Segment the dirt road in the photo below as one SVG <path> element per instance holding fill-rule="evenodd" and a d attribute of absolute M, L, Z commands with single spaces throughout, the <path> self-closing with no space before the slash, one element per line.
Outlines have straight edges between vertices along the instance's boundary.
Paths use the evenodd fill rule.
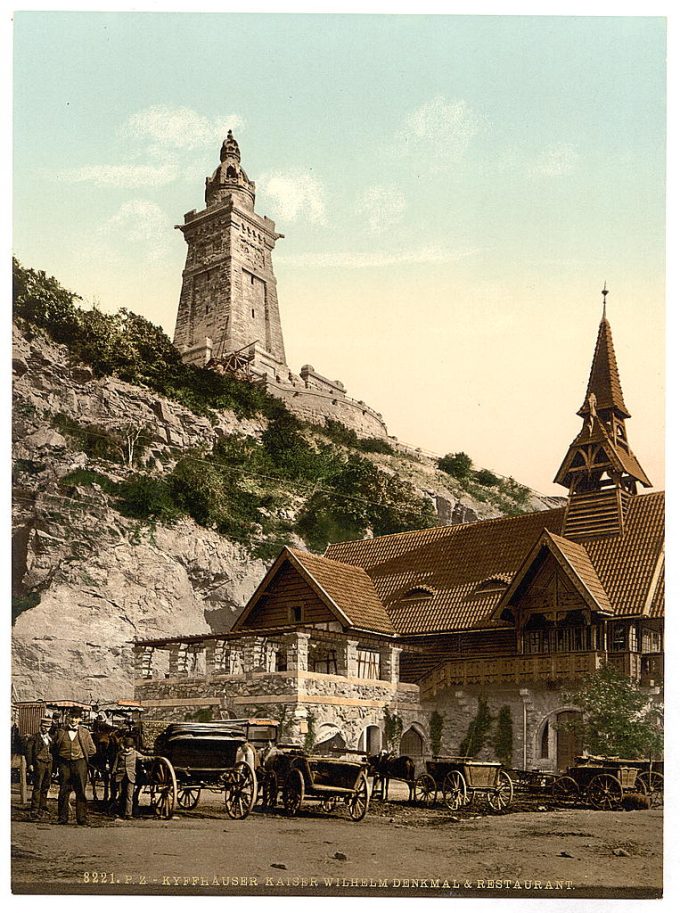
<path fill-rule="evenodd" d="M 244 821 L 229 820 L 216 800 L 202 799 L 197 809 L 167 821 L 145 818 L 115 823 L 104 815 L 92 813 L 90 828 L 29 822 L 27 811 L 14 807 L 12 828 L 13 888 L 17 893 L 272 894 L 320 894 L 428 896 L 659 897 L 662 883 L 662 811 L 656 810 L 597 812 L 586 809 L 557 810 L 535 803 L 502 815 L 487 814 L 481 809 L 457 816 L 444 809 L 413 809 L 400 802 L 374 803 L 365 821 L 353 824 L 342 809 L 327 815 L 310 806 L 300 817 L 290 818 L 277 811 L 265 813 L 257 809 Z"/>

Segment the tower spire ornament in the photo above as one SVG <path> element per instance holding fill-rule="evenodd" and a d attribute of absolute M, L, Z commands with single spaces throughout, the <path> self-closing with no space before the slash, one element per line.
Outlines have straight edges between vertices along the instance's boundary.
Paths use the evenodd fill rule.
<path fill-rule="evenodd" d="M 603 297 L 603 312 L 602 319 L 606 319 L 606 298 L 609 293 L 609 289 L 608 291 L 606 285 L 606 279 L 601 293 Z"/>
<path fill-rule="evenodd" d="M 626 512 L 631 498 L 635 496 L 638 482 L 645 487 L 651 487 L 651 483 L 629 446 L 625 423 L 630 416 L 624 402 L 610 325 L 606 317 L 606 296 L 606 282 L 602 291 L 604 307 L 600 324 L 587 388 L 583 404 L 577 413 L 583 420 L 582 430 L 572 443 L 554 481 L 570 490 L 562 535 L 574 539 L 585 539 L 620 534 L 624 528 Z"/>

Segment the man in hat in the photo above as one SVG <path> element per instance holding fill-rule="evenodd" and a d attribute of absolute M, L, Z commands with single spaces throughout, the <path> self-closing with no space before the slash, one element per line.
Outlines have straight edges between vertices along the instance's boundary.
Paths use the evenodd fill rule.
<path fill-rule="evenodd" d="M 54 747 L 53 738 L 50 732 L 52 717 L 46 716 L 41 719 L 39 731 L 29 736 L 26 745 L 26 756 L 27 768 L 33 775 L 33 789 L 31 801 L 31 817 L 34 821 L 47 814 L 47 798 L 53 773 Z"/>
<path fill-rule="evenodd" d="M 112 772 L 114 780 L 118 787 L 119 801 L 119 815 L 128 820 L 132 818 L 134 794 L 137 777 L 137 760 L 142 759 L 146 756 L 135 749 L 135 741 L 133 737 L 127 736 L 123 740 L 122 746 L 117 755 Z"/>
<path fill-rule="evenodd" d="M 86 792 L 88 759 L 96 753 L 96 748 L 89 731 L 81 725 L 81 713 L 74 709 L 68 714 L 66 728 L 57 731 L 54 742 L 54 749 L 59 773 L 58 824 L 69 824 L 69 801 L 71 792 L 75 790 L 76 800 L 76 820 L 79 825 L 88 825 Z"/>

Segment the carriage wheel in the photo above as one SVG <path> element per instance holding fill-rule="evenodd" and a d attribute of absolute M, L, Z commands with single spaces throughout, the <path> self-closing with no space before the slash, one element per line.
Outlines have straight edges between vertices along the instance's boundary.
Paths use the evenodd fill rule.
<path fill-rule="evenodd" d="M 239 762 L 231 769 L 225 772 L 223 777 L 225 806 L 228 816 L 234 819 L 243 819 L 249 814 L 253 807 L 257 793 L 253 771 L 251 767 L 244 762 Z"/>
<path fill-rule="evenodd" d="M 201 789 L 197 787 L 180 787 L 177 797 L 177 803 L 180 808 L 184 810 L 193 810 L 198 804 L 201 792 Z"/>
<path fill-rule="evenodd" d="M 363 820 L 368 810 L 369 802 L 369 792 L 368 781 L 366 775 L 361 773 L 359 783 L 352 796 L 350 797 L 348 805 L 350 818 L 356 822 Z"/>
<path fill-rule="evenodd" d="M 415 783 L 415 798 L 416 802 L 429 807 L 434 806 L 436 799 L 437 787 L 434 778 L 427 774 L 419 776 Z"/>
<path fill-rule="evenodd" d="M 663 808 L 664 778 L 661 773 L 654 771 L 645 771 L 638 776 L 636 780 L 636 786 L 642 793 L 643 789 L 639 788 L 644 786 L 651 808 Z"/>
<path fill-rule="evenodd" d="M 604 810 L 610 810 L 621 807 L 623 796 L 623 789 L 618 779 L 612 775 L 608 774 L 601 774 L 595 776 L 590 782 L 587 791 L 587 798 L 590 804 L 597 809 Z"/>
<path fill-rule="evenodd" d="M 165 758 L 160 756 L 155 758 L 149 779 L 150 804 L 156 816 L 167 820 L 172 817 L 177 800 L 177 783 L 175 773 L 171 763 Z"/>
<path fill-rule="evenodd" d="M 465 781 L 462 775 L 459 771 L 453 770 L 447 773 L 444 779 L 442 787 L 442 794 L 445 803 L 450 810 L 455 811 L 463 805 L 467 804 L 467 791 Z"/>
<path fill-rule="evenodd" d="M 264 772 L 262 782 L 262 806 L 271 808 L 276 807 L 278 795 L 278 784 L 276 774 L 270 770 Z"/>
<path fill-rule="evenodd" d="M 564 775 L 560 777 L 552 784 L 551 791 L 552 798 L 558 802 L 565 805 L 574 805 L 578 800 L 580 796 L 580 789 L 578 784 L 572 777 Z"/>
<path fill-rule="evenodd" d="M 292 769 L 289 773 L 284 786 L 282 798 L 284 807 L 288 815 L 293 816 L 299 811 L 304 799 L 304 779 L 302 773 L 297 769 Z"/>
<path fill-rule="evenodd" d="M 497 783 L 494 791 L 487 794 L 487 800 L 492 809 L 499 812 L 510 805 L 513 801 L 514 789 L 512 781 L 507 771 L 499 770 Z"/>

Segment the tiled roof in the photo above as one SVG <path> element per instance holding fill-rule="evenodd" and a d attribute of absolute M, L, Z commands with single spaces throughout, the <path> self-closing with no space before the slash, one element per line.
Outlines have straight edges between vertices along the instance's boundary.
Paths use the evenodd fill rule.
<path fill-rule="evenodd" d="M 327 549 L 326 558 L 364 568 L 371 578 L 395 628 L 402 634 L 419 634 L 480 628 L 506 627 L 508 623 L 493 621 L 493 611 L 503 594 L 486 591 L 482 584 L 493 577 L 514 576 L 543 530 L 550 532 L 570 554 L 584 576 L 618 616 L 641 614 L 649 600 L 650 589 L 656 582 L 664 531 L 664 496 L 662 492 L 635 496 L 628 511 L 623 535 L 585 541 L 577 545 L 559 536 L 565 508 L 475 523 L 416 531 L 332 545 Z M 434 595 L 422 598 L 404 597 L 408 591 L 419 586 L 429 587 Z M 653 604 L 656 614 L 663 614 L 655 598 Z M 581 558 L 581 547 L 587 554 L 589 565 Z"/>
<path fill-rule="evenodd" d="M 630 417 L 625 405 L 619 376 L 610 324 L 604 316 L 600 324 L 588 385 L 583 405 L 578 414 L 587 415 L 589 411 L 589 395 L 594 392 L 597 402 L 596 407 L 598 411 L 602 409 L 616 408 L 626 417 Z"/>
<path fill-rule="evenodd" d="M 396 634 L 395 629 L 385 608 L 378 597 L 375 586 L 369 575 L 360 567 L 342 563 L 293 548 L 286 549 L 297 560 L 323 591 L 341 611 L 355 628 L 389 634 Z"/>

